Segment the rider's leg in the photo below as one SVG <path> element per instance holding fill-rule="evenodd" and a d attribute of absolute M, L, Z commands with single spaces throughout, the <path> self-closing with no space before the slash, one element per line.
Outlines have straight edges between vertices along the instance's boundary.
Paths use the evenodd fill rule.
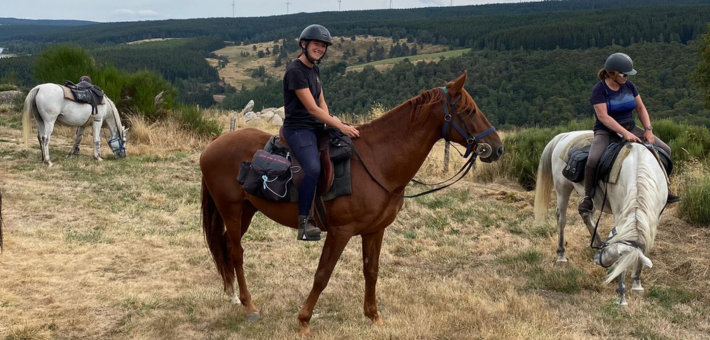
<path fill-rule="evenodd" d="M 585 169 L 585 195 L 578 208 L 579 213 L 587 213 L 593 210 L 593 204 L 594 190 L 597 184 L 596 171 L 597 165 L 603 152 L 610 143 L 610 132 L 603 130 L 596 130 L 594 133 L 594 137 L 588 157 Z"/>
<path fill-rule="evenodd" d="M 320 229 L 316 227 L 310 213 L 321 166 L 318 153 L 317 136 L 315 131 L 304 129 L 297 130 L 285 130 L 284 134 L 292 151 L 301 164 L 302 170 L 305 174 L 303 181 L 298 189 L 298 209 L 299 213 L 298 220 L 299 231 L 298 236 L 298 240 L 315 241 L 320 239 Z"/>

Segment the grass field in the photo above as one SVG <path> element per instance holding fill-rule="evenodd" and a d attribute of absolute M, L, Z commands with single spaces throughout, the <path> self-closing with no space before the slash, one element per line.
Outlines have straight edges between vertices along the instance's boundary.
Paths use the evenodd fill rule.
<path fill-rule="evenodd" d="M 345 70 L 350 71 L 354 71 L 361 70 L 367 66 L 371 66 L 375 67 L 377 66 L 395 64 L 407 59 L 413 62 L 425 60 L 437 60 L 442 57 L 449 58 L 454 57 L 458 57 L 470 51 L 470 48 L 466 49 L 454 50 L 449 51 L 425 54 L 419 54 L 414 56 L 402 57 L 386 59 L 364 64 L 350 66 Z"/>
<path fill-rule="evenodd" d="M 258 322 L 246 322 L 243 307 L 229 303 L 204 241 L 200 221 L 200 185 L 199 156 L 207 141 L 183 134 L 176 126 L 134 121 L 127 159 L 117 160 L 107 153 L 101 163 L 92 160 L 90 138 L 86 136 L 80 156 L 66 159 L 74 130 L 61 127 L 53 133 L 51 145 L 54 167 L 44 167 L 34 138 L 28 150 L 21 145 L 18 112 L 0 107 L 0 168 L 4 245 L 0 260 L 0 339 L 295 339 L 298 326 L 296 315 L 310 289 L 323 242 L 303 244 L 295 240 L 296 233 L 258 214 L 244 240 L 245 270 L 251 294 L 263 317 Z M 615 307 L 615 285 L 601 285 L 606 271 L 593 263 L 588 234 L 571 204 L 566 232 L 568 267 L 554 267 L 557 234 L 551 217 L 546 225 L 533 226 L 533 195 L 507 179 L 493 176 L 492 183 L 476 182 L 476 177 L 495 175 L 495 165 L 479 164 L 475 173 L 453 187 L 428 196 L 407 201 L 397 220 L 387 229 L 382 250 L 378 287 L 378 305 L 386 326 L 372 327 L 362 311 L 364 288 L 359 239 L 354 239 L 347 247 L 318 303 L 310 326 L 315 339 L 708 339 L 710 332 L 710 229 L 691 226 L 677 218 L 675 208 L 666 209 L 652 253 L 653 269 L 644 269 L 645 297 L 630 296 L 626 312 Z M 442 180 L 453 174 L 463 161 L 453 155 L 450 173 L 442 174 L 443 144 L 437 144 L 417 177 L 429 181 Z M 601 228 L 606 234 L 613 220 L 605 216 Z M 229 118 L 220 114 L 218 120 L 228 126 Z M 413 184 L 409 192 L 425 190 Z"/>

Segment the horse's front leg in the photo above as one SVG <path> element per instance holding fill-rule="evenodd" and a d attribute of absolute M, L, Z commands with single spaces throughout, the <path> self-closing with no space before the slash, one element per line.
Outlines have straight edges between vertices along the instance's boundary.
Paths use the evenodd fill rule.
<path fill-rule="evenodd" d="M 101 161 L 103 160 L 100 156 L 100 148 L 101 136 L 100 136 L 102 121 L 95 118 L 92 124 L 93 135 L 94 147 L 94 157 L 97 161 Z"/>
<path fill-rule="evenodd" d="M 365 285 L 364 314 L 371 320 L 373 325 L 384 325 L 384 322 L 378 313 L 376 301 L 376 286 L 378 278 L 378 272 L 380 253 L 384 232 L 384 228 L 378 232 L 362 236 L 363 273 L 364 271 Z"/>
<path fill-rule="evenodd" d="M 352 235 L 348 234 L 338 234 L 335 230 L 331 230 L 327 235 L 318 266 L 314 279 L 314 283 L 312 289 L 298 314 L 299 326 L 299 335 L 304 336 L 310 336 L 310 329 L 309 325 L 315 305 L 320 295 L 327 285 L 337 262 Z"/>
<path fill-rule="evenodd" d="M 625 297 L 625 272 L 622 272 L 618 277 L 618 286 L 616 291 L 618 295 L 617 303 L 621 308 L 625 308 L 629 305 L 628 304 Z"/>
<path fill-rule="evenodd" d="M 78 154 L 80 153 L 80 144 L 82 140 L 83 136 L 84 128 L 82 125 L 82 127 L 78 127 L 76 131 L 75 140 L 73 147 L 70 151 L 67 156 L 68 158 Z"/>
<path fill-rule="evenodd" d="M 643 265 L 643 263 L 639 260 L 632 276 L 632 292 L 638 295 L 644 296 L 645 292 L 645 291 L 641 284 L 641 272 Z"/>

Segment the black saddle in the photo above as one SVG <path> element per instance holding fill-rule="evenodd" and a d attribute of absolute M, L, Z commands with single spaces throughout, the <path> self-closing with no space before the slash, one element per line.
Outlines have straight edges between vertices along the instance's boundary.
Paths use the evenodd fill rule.
<path fill-rule="evenodd" d="M 97 106 L 103 104 L 104 95 L 104 91 L 100 88 L 90 83 L 85 81 L 75 84 L 70 81 L 65 81 L 64 85 L 70 89 L 74 96 L 76 102 L 91 104 L 92 108 L 92 115 L 97 113 Z"/>
<path fill-rule="evenodd" d="M 588 156 L 589 146 L 583 149 L 574 149 L 570 150 L 567 165 L 563 171 L 563 175 L 572 181 L 579 182 L 585 180 L 583 175 Z M 619 153 L 626 143 L 625 139 L 612 143 L 605 149 L 597 165 L 596 174 L 596 179 L 606 181 L 611 172 L 613 166 Z M 664 150 L 649 143 L 642 143 L 650 150 L 655 151 L 658 155 L 665 170 L 667 175 L 672 174 L 673 166 L 670 156 Z M 578 173 L 581 171 L 582 175 L 581 178 L 577 176 L 572 178 L 567 174 L 574 173 Z M 571 171 L 567 168 L 572 168 L 576 171 Z"/>

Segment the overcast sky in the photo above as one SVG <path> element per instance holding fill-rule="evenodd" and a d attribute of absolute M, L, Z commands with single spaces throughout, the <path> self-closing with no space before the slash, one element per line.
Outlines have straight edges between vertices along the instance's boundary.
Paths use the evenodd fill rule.
<path fill-rule="evenodd" d="M 390 0 L 341 0 L 340 4 L 338 0 L 175 0 L 57 0 L 0 0 L 0 17 L 9 17 L 27 19 L 69 19 L 105 22 L 220 17 L 232 17 L 232 5 L 234 1 L 234 16 L 239 17 L 246 17 L 280 15 L 287 13 L 286 1 L 290 2 L 289 13 L 307 12 L 338 11 L 340 5 L 342 10 L 384 9 L 390 7 Z M 443 6 L 451 6 L 451 0 L 391 0 L 392 8 L 405 8 Z M 453 0 L 455 6 L 490 3 L 499 3 L 522 2 L 519 0 Z"/>

